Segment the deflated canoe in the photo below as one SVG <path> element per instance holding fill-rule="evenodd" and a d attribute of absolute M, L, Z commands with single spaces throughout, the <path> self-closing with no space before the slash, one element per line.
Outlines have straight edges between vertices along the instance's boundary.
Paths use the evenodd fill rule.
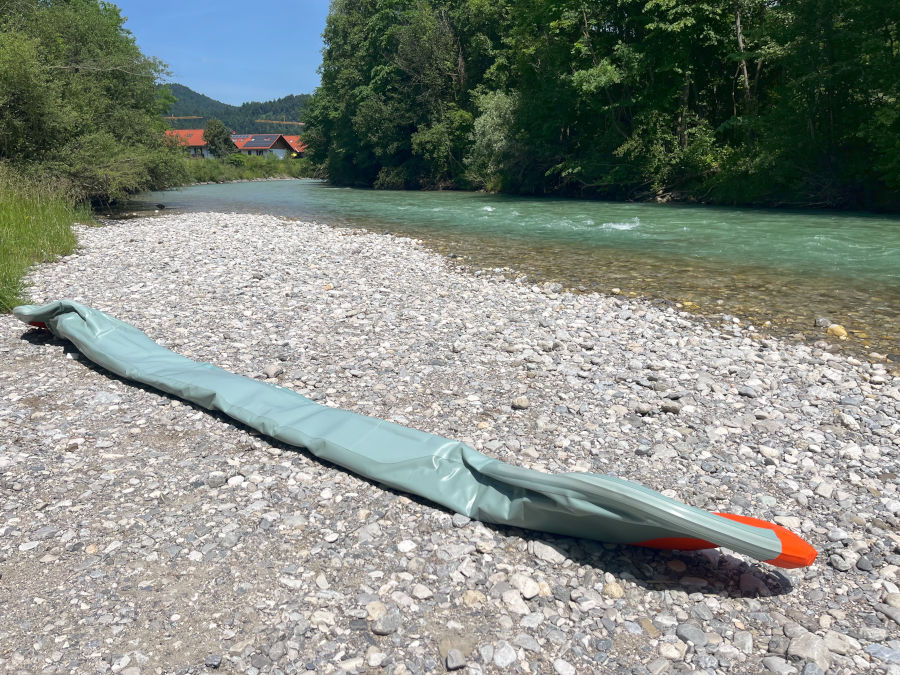
<path fill-rule="evenodd" d="M 789 568 L 809 566 L 817 553 L 807 542 L 778 525 L 747 517 L 712 513 L 680 503 L 636 483 L 593 473 L 548 474 L 508 464 L 479 453 L 466 444 L 351 412 L 322 406 L 288 389 L 230 373 L 211 364 L 192 361 L 160 346 L 135 327 L 89 307 L 66 299 L 41 306 L 29 305 L 13 309 L 17 319 L 51 330 L 54 335 L 71 341 L 84 356 L 105 369 L 228 416 L 284 443 L 308 449 L 312 454 L 395 489 L 419 495 L 452 510 L 481 521 L 609 542 L 662 548 L 695 549 L 722 546 L 777 566 Z"/>

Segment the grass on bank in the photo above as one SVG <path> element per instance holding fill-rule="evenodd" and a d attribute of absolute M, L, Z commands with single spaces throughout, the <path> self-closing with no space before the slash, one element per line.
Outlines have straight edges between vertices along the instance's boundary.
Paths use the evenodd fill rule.
<path fill-rule="evenodd" d="M 0 162 L 0 312 L 9 312 L 14 306 L 28 302 L 25 290 L 24 277 L 32 265 L 53 260 L 74 251 L 77 243 L 72 227 L 75 222 L 94 222 L 89 204 L 78 202 L 62 184 L 49 178 L 26 176 Z M 283 159 L 233 155 L 223 160 L 213 159 L 184 159 L 188 182 L 220 182 L 258 178 L 287 177 L 313 177 L 316 171 L 308 159 Z"/>
<path fill-rule="evenodd" d="M 89 207 L 77 205 L 69 196 L 47 182 L 25 178 L 0 164 L 0 311 L 8 312 L 15 306 L 27 301 L 23 280 L 29 268 L 36 263 L 45 262 L 73 252 L 77 242 L 71 226 L 76 222 L 93 222 Z"/>
<path fill-rule="evenodd" d="M 184 163 L 189 183 L 214 182 L 223 182 L 264 178 L 283 177 L 302 178 L 315 177 L 315 169 L 308 159 L 280 159 L 272 157 L 260 157 L 235 154 L 222 159 L 211 159 L 185 158 Z"/>

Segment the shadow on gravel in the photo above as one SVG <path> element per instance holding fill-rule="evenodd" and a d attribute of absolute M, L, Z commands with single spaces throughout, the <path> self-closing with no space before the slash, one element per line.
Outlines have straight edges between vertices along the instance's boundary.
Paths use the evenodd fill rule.
<path fill-rule="evenodd" d="M 494 531 L 508 544 L 517 540 L 523 542 L 530 555 L 536 542 L 554 550 L 548 553 L 551 560 L 542 562 L 535 556 L 535 565 L 546 569 L 565 564 L 565 558 L 577 565 L 589 568 L 582 585 L 590 589 L 607 571 L 618 579 L 626 579 L 651 591 L 676 591 L 730 597 L 765 597 L 785 595 L 794 589 L 789 577 L 779 570 L 752 563 L 717 549 L 689 552 L 663 551 L 633 546 L 610 544 L 587 539 L 560 536 L 508 526 L 483 523 L 485 527 Z M 46 330 L 30 329 L 20 337 L 32 345 L 60 347 L 87 368 L 102 376 L 167 399 L 204 413 L 223 423 L 239 429 L 283 451 L 299 453 L 311 461 L 344 473 L 353 473 L 340 466 L 317 457 L 304 448 L 285 444 L 241 423 L 218 411 L 210 410 L 150 386 L 124 378 L 101 367 L 87 359 L 67 340 L 60 340 Z M 440 511 L 452 516 L 453 512 L 420 496 L 399 491 L 356 474 L 352 474 L 358 479 L 391 494 L 405 497 L 422 506 Z M 574 600 L 571 587 L 553 587 L 553 596 L 564 602 Z M 587 579 L 589 574 L 596 578 L 591 584 Z"/>

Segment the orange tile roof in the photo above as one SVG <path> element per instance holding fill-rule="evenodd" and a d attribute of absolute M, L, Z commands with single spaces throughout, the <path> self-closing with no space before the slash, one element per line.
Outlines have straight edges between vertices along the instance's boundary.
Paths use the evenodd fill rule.
<path fill-rule="evenodd" d="M 238 149 L 242 149 L 247 142 L 252 138 L 253 134 L 234 134 L 230 137 L 232 141 Z"/>
<path fill-rule="evenodd" d="M 305 151 L 307 147 L 301 140 L 301 137 L 298 135 L 283 135 L 283 137 L 288 143 L 295 152 L 301 153 Z"/>
<path fill-rule="evenodd" d="M 166 135 L 178 139 L 181 144 L 190 147 L 203 147 L 207 145 L 203 139 L 204 129 L 166 129 Z"/>

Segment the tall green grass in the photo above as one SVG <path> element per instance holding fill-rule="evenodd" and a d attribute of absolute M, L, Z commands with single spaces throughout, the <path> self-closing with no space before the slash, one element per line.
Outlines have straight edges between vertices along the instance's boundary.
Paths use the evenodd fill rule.
<path fill-rule="evenodd" d="M 77 242 L 71 226 L 76 222 L 93 222 L 88 206 L 79 206 L 64 192 L 47 182 L 36 179 L 27 179 L 0 164 L 0 311 L 7 312 L 17 305 L 27 301 L 23 279 L 30 266 L 73 252 Z"/>
<path fill-rule="evenodd" d="M 207 159 L 185 158 L 184 163 L 189 182 L 193 183 L 210 182 L 221 182 L 278 177 L 292 177 L 296 178 L 315 177 L 315 167 L 306 159 L 284 159 L 250 156 L 236 154 L 223 159 Z"/>

